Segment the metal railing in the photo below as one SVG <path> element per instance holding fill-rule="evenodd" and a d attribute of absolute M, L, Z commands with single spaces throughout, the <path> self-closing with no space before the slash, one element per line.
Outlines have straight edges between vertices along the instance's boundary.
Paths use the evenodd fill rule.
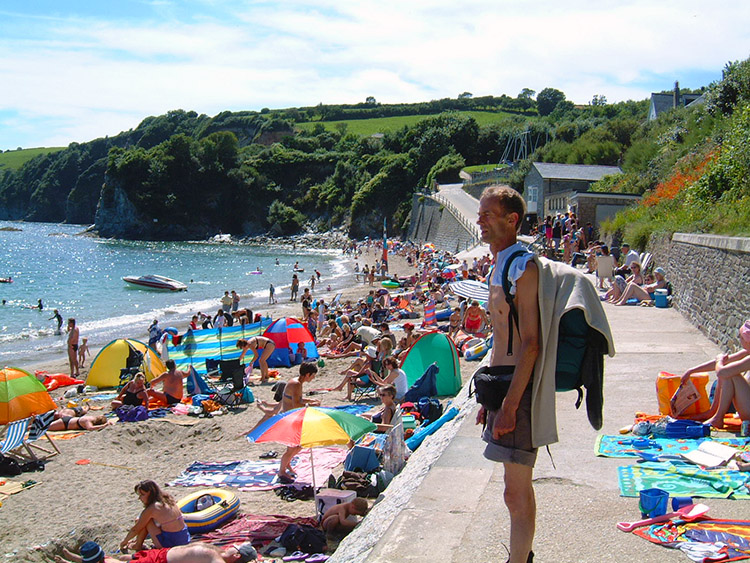
<path fill-rule="evenodd" d="M 477 225 L 465 217 L 450 201 L 436 193 L 423 194 L 439 203 L 451 213 L 462 226 L 472 237 L 472 245 L 478 245 L 481 241 L 481 236 Z"/>

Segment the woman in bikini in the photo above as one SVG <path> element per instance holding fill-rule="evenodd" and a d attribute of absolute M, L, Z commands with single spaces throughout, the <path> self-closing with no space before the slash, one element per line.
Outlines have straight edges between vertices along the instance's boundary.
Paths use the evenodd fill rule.
<path fill-rule="evenodd" d="M 124 405 L 137 406 L 143 405 L 148 409 L 148 396 L 145 385 L 145 375 L 139 371 L 134 378 L 124 386 L 115 400 L 111 402 L 112 410 Z"/>
<path fill-rule="evenodd" d="M 190 535 L 181 512 L 176 502 L 172 496 L 161 491 L 159 487 L 154 481 L 146 480 L 137 484 L 134 489 L 144 507 L 137 521 L 120 544 L 120 548 L 124 553 L 129 547 L 139 552 L 143 547 L 143 543 L 149 535 L 156 549 L 175 547 L 188 544 L 190 540 Z"/>
<path fill-rule="evenodd" d="M 242 352 L 239 359 L 241 363 L 248 351 L 252 351 L 253 356 L 249 364 L 251 370 L 257 358 L 259 362 L 261 373 L 261 379 L 260 383 L 263 384 L 267 382 L 269 378 L 267 361 L 275 349 L 275 344 L 271 339 L 261 336 L 257 336 L 248 340 L 242 339 L 238 339 L 236 347 L 242 349 Z"/>
<path fill-rule="evenodd" d="M 478 301 L 473 301 L 470 307 L 467 308 L 464 320 L 464 330 L 469 334 L 476 334 L 480 332 L 484 326 L 489 326 L 489 322 L 486 315 L 479 305 Z"/>
<path fill-rule="evenodd" d="M 53 420 L 48 429 L 52 431 L 79 430 L 98 430 L 107 426 L 108 424 L 106 417 L 102 415 L 70 416 L 63 415 L 60 418 Z"/>

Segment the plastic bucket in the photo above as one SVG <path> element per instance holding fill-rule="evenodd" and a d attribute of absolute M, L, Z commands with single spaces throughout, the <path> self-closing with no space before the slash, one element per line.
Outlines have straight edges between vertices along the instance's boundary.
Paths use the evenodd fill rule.
<path fill-rule="evenodd" d="M 655 292 L 655 306 L 659 308 L 668 308 L 668 289 L 657 289 Z"/>
<path fill-rule="evenodd" d="M 658 488 L 652 488 L 639 491 L 640 498 L 639 505 L 643 518 L 652 518 L 664 515 L 667 511 L 669 496 L 668 492 Z"/>

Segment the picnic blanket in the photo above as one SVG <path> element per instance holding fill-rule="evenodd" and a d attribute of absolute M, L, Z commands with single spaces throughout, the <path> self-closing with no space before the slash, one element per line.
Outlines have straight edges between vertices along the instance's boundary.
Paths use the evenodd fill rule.
<path fill-rule="evenodd" d="M 633 533 L 649 541 L 671 548 L 680 549 L 692 560 L 697 562 L 727 560 L 740 560 L 750 558 L 750 521 L 715 519 L 703 519 L 693 522 L 676 521 L 635 529 Z"/>
<path fill-rule="evenodd" d="M 170 486 L 187 486 L 233 487 L 245 491 L 256 491 L 269 490 L 282 486 L 277 477 L 279 466 L 279 460 L 241 460 L 224 462 L 204 462 L 196 461 L 187 468 L 174 480 L 166 484 Z M 344 461 L 347 453 L 346 449 L 334 446 L 314 448 L 315 478 L 317 484 L 324 483 L 335 467 Z M 298 476 L 293 486 L 304 486 L 312 483 L 312 470 L 310 462 L 310 449 L 305 449 L 292 459 L 291 466 Z"/>
<path fill-rule="evenodd" d="M 237 544 L 248 541 L 257 543 L 270 541 L 281 535 L 289 524 L 313 526 L 317 527 L 317 520 L 313 518 L 292 517 L 283 515 L 264 515 L 242 514 L 221 528 L 202 535 L 192 535 L 193 539 L 199 541 L 221 546 L 229 544 Z"/>
<path fill-rule="evenodd" d="M 2 478 L 4 479 L 0 479 L 0 501 L 11 495 L 15 494 L 38 484 L 39 483 L 33 480 L 28 480 L 24 482 L 11 480 Z"/>
<path fill-rule="evenodd" d="M 597 456 L 619 458 L 638 458 L 637 450 L 653 454 L 665 454 L 676 455 L 697 449 L 702 442 L 712 440 L 725 445 L 731 446 L 737 449 L 739 453 L 750 452 L 750 438 L 720 438 L 679 439 L 657 438 L 651 440 L 659 445 L 661 449 L 653 447 L 647 448 L 636 448 L 631 442 L 640 438 L 636 436 L 610 435 L 599 435 L 595 443 L 595 452 Z"/>
<path fill-rule="evenodd" d="M 618 467 L 618 473 L 621 496 L 628 497 L 638 497 L 640 490 L 656 487 L 669 492 L 670 496 L 688 496 L 706 498 L 750 499 L 750 492 L 745 486 L 750 474 L 724 469 L 708 471 L 691 464 L 673 464 L 669 462 L 646 462 L 636 465 Z"/>

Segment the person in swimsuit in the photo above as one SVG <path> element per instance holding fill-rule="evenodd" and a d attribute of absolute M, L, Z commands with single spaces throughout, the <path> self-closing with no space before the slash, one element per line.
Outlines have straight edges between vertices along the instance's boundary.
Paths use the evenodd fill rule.
<path fill-rule="evenodd" d="M 74 553 L 63 547 L 62 552 L 64 558 L 60 556 L 55 556 L 55 563 L 119 563 L 122 559 L 107 556 L 101 546 L 95 542 L 88 541 L 82 544 L 79 551 L 80 555 Z"/>
<path fill-rule="evenodd" d="M 197 543 L 169 548 L 144 550 L 134 554 L 130 560 L 140 563 L 246 563 L 257 560 L 257 552 L 250 541 L 239 545 L 230 544 L 223 548 L 203 543 Z"/>
<path fill-rule="evenodd" d="M 76 322 L 74 318 L 69 318 L 67 326 L 68 336 L 67 340 L 68 350 L 68 356 L 70 368 L 70 377 L 79 377 L 78 351 L 79 337 L 79 330 L 76 326 Z"/>
<path fill-rule="evenodd" d="M 285 412 L 298 408 L 309 406 L 317 406 L 321 404 L 318 399 L 303 399 L 303 385 L 313 380 L 319 371 L 315 362 L 305 362 L 300 365 L 298 376 L 289 380 L 284 388 L 281 402 L 280 411 Z M 297 476 L 290 469 L 292 459 L 302 448 L 298 446 L 288 447 L 285 453 L 281 457 L 278 475 L 279 481 L 283 484 L 292 484 Z"/>
<path fill-rule="evenodd" d="M 145 375 L 139 371 L 133 380 L 129 382 L 123 387 L 118 396 L 111 404 L 113 410 L 124 405 L 137 406 L 142 405 L 148 408 L 148 396 L 145 385 Z"/>
<path fill-rule="evenodd" d="M 183 381 L 186 376 L 184 372 L 176 369 L 176 365 L 174 360 L 170 359 L 166 361 L 167 371 L 152 380 L 151 383 L 152 388 L 147 391 L 148 396 L 158 399 L 164 402 L 169 406 L 180 403 L 183 397 Z M 162 392 L 154 390 L 153 387 L 160 383 L 163 385 Z"/>
<path fill-rule="evenodd" d="M 157 549 L 189 544 L 190 540 L 190 535 L 179 507 L 172 496 L 163 492 L 153 480 L 145 480 L 138 483 L 134 489 L 144 507 L 137 521 L 120 544 L 120 549 L 124 552 L 131 548 L 137 551 L 141 550 L 146 537 L 150 537 Z"/>
<path fill-rule="evenodd" d="M 470 307 L 467 308 L 464 320 L 464 330 L 469 334 L 475 334 L 480 332 L 482 328 L 490 325 L 486 315 L 479 305 L 479 301 L 473 301 Z"/>
<path fill-rule="evenodd" d="M 395 401 L 396 389 L 394 385 L 388 384 L 379 386 L 378 391 L 378 395 L 382 404 L 382 408 L 377 412 L 373 414 L 367 413 L 362 414 L 361 416 L 370 420 L 375 424 L 390 425 L 394 416 L 395 416 L 397 407 L 394 401 Z"/>
<path fill-rule="evenodd" d="M 101 415 L 69 416 L 63 415 L 51 422 L 48 430 L 53 431 L 78 430 L 99 430 L 109 425 L 106 417 Z"/>
<path fill-rule="evenodd" d="M 455 307 L 449 319 L 450 326 L 449 327 L 449 336 L 454 337 L 460 331 L 461 327 L 461 311 L 459 307 Z"/>
<path fill-rule="evenodd" d="M 257 336 L 248 340 L 242 339 L 238 339 L 236 347 L 242 349 L 242 352 L 239 359 L 241 364 L 243 359 L 249 350 L 253 353 L 252 360 L 248 363 L 252 372 L 252 367 L 257 359 L 259 363 L 261 372 L 261 384 L 266 383 L 269 377 L 268 372 L 268 366 L 267 361 L 275 349 L 275 344 L 271 339 L 261 336 Z"/>

